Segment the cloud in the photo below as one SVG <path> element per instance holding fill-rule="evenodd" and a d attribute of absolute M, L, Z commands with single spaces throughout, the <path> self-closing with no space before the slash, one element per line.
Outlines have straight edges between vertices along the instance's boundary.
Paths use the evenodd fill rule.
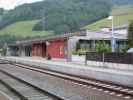
<path fill-rule="evenodd" d="M 0 8 L 9 9 L 13 9 L 15 6 L 20 5 L 25 3 L 29 3 L 39 1 L 43 1 L 41 0 L 0 0 Z"/>
<path fill-rule="evenodd" d="M 16 6 L 16 0 L 0 0 L 0 7 L 3 8 L 7 9 L 11 9 Z"/>

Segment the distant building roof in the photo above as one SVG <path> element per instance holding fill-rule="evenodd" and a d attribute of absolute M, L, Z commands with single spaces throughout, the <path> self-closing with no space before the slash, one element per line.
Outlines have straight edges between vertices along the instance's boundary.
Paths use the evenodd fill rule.
<path fill-rule="evenodd" d="M 87 38 L 90 39 L 102 40 L 105 39 L 106 40 L 110 40 L 112 37 L 112 33 L 110 32 L 94 31 L 87 30 Z M 115 33 L 114 34 L 115 39 L 127 39 L 127 35 L 123 34 Z"/>

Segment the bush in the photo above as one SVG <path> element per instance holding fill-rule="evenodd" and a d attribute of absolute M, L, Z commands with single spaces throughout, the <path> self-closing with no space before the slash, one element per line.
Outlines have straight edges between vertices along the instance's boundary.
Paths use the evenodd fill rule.
<path fill-rule="evenodd" d="M 1 50 L 0 48 L 0 53 L 2 56 L 6 56 L 6 53 L 7 49 L 6 48 L 2 48 Z"/>
<path fill-rule="evenodd" d="M 87 54 L 85 53 L 90 51 L 87 49 L 78 49 L 77 51 L 75 50 L 71 53 L 74 55 L 80 55 L 78 56 L 82 55 L 86 55 Z"/>
<path fill-rule="evenodd" d="M 74 51 L 72 51 L 73 56 L 74 55 L 78 55 L 78 53 L 75 49 Z"/>
<path fill-rule="evenodd" d="M 104 42 L 106 41 L 99 41 L 96 45 L 96 52 L 101 53 L 110 53 L 111 51 L 111 50 L 110 46 L 106 43 Z"/>
<path fill-rule="evenodd" d="M 123 53 L 127 53 L 128 49 L 130 48 L 129 45 L 125 45 L 121 48 L 120 52 Z"/>
<path fill-rule="evenodd" d="M 81 43 L 77 42 L 76 47 L 76 51 L 80 50 L 81 48 L 80 44 Z"/>
<path fill-rule="evenodd" d="M 131 21 L 129 25 L 128 32 L 128 43 L 129 47 L 131 47 L 132 49 L 133 45 L 133 21 Z"/>

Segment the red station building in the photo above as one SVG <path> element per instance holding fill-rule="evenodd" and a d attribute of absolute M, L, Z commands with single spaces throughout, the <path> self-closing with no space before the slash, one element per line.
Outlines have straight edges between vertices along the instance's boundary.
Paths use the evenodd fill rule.
<path fill-rule="evenodd" d="M 33 43 L 32 46 L 32 56 L 39 57 L 46 57 L 46 43 Z"/>
<path fill-rule="evenodd" d="M 57 39 L 53 40 L 40 43 L 33 43 L 32 46 L 32 56 L 35 57 L 43 57 L 44 58 L 48 56 L 49 55 L 53 58 L 58 58 L 65 59 L 67 56 L 67 39 L 63 38 L 59 39 Z"/>
<path fill-rule="evenodd" d="M 47 53 L 46 51 L 47 55 L 49 55 L 53 58 L 60 58 L 65 59 L 67 56 L 67 39 L 58 39 L 56 40 L 50 41 L 50 44 L 49 42 L 46 49 Z"/>
<path fill-rule="evenodd" d="M 46 37 L 42 38 L 31 39 L 27 40 L 17 41 L 16 44 L 17 45 L 19 49 L 18 50 L 18 56 L 25 56 L 40 57 L 44 57 L 42 58 L 48 57 L 48 55 L 53 58 L 64 59 L 68 58 L 67 57 L 67 47 L 68 43 L 67 45 L 68 39 L 70 37 L 74 35 L 70 33 L 68 34 L 67 32 L 67 34 L 52 36 L 51 36 L 47 38 Z M 32 49 L 27 49 L 27 47 L 31 48 Z M 29 55 L 26 55 L 27 54 Z"/>

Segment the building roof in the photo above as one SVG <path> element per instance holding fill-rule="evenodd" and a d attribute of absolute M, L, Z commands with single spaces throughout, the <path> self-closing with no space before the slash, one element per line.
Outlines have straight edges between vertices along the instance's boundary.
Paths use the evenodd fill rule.
<path fill-rule="evenodd" d="M 66 39 L 70 37 L 77 36 L 81 39 L 94 40 L 111 40 L 112 36 L 112 33 L 110 32 L 96 31 L 87 30 L 83 30 L 81 31 L 80 31 L 72 33 L 68 33 L 56 35 L 52 35 L 47 37 L 42 37 L 29 39 L 17 41 L 15 42 L 17 43 L 13 44 L 13 46 L 23 44 L 23 45 L 27 45 L 35 43 L 39 43 L 43 42 L 50 41 L 58 39 Z M 127 38 L 127 35 L 125 34 L 114 33 L 114 35 L 115 39 L 124 40 L 128 39 Z"/>
<path fill-rule="evenodd" d="M 27 44 L 38 43 L 46 41 L 51 41 L 56 39 L 67 38 L 74 36 L 85 36 L 86 34 L 86 32 L 84 31 L 78 31 L 80 32 L 68 33 L 56 35 L 52 35 L 47 37 L 43 37 L 35 38 L 27 40 L 26 38 L 26 40 L 16 41 L 16 45 L 23 44 Z"/>
<path fill-rule="evenodd" d="M 94 31 L 87 30 L 87 39 L 94 40 L 92 39 L 97 40 L 110 40 L 112 37 L 112 33 L 110 32 Z M 125 40 L 127 39 L 127 34 L 124 34 L 114 33 L 114 38 L 117 39 L 122 40 L 120 39 Z"/>

